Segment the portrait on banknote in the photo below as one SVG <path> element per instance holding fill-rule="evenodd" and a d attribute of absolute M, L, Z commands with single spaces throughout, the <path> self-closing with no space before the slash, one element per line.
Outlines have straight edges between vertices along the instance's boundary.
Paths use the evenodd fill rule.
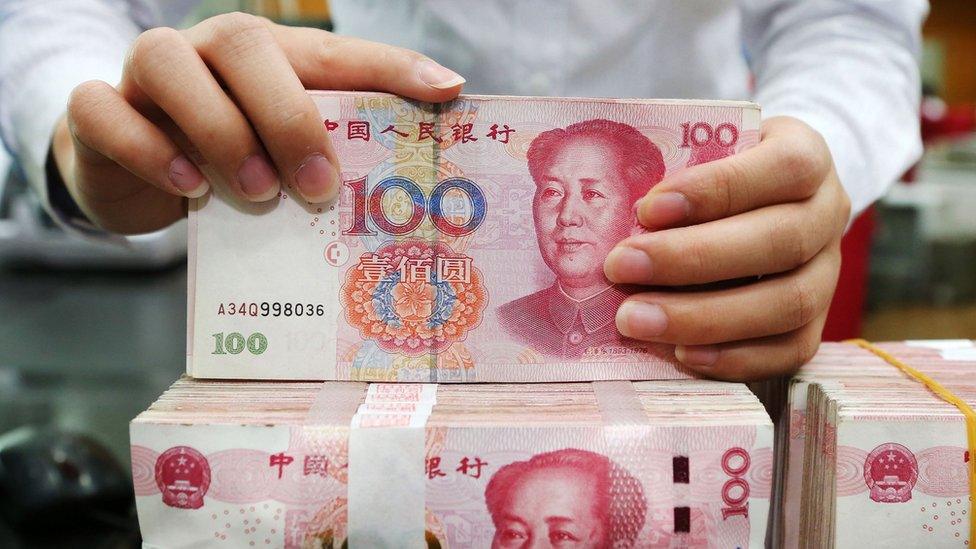
<path fill-rule="evenodd" d="M 580 548 L 631 547 L 644 525 L 647 506 L 641 483 L 605 456 L 585 450 L 568 448 L 534 455 L 529 460 L 513 462 L 502 467 L 493 475 L 485 490 L 485 500 L 495 528 L 492 549 L 523 547 L 529 540 L 548 540 L 551 547 Z"/>
<path fill-rule="evenodd" d="M 616 329 L 614 319 L 617 309 L 630 292 L 625 288 L 612 284 L 604 277 L 603 264 L 608 253 L 621 240 L 641 230 L 636 219 L 634 204 L 665 176 L 665 164 L 660 148 L 631 125 L 602 119 L 592 119 L 541 133 L 532 141 L 527 152 L 528 168 L 535 185 L 532 209 L 537 244 L 544 262 L 556 280 L 549 286 L 498 307 L 498 318 L 510 337 L 547 355 L 575 358 L 596 347 L 625 345 L 625 340 Z"/>

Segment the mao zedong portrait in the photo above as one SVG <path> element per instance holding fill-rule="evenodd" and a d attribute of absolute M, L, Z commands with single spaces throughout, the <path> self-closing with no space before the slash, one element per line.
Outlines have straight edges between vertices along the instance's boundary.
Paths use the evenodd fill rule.
<path fill-rule="evenodd" d="M 511 463 L 500 468 L 491 478 L 485 492 L 486 503 L 495 529 L 491 549 L 533 548 L 588 549 L 615 547 L 632 547 L 644 525 L 647 505 L 640 482 L 604 456 L 588 451 L 569 448 L 535 455 L 530 460 Z"/>
<path fill-rule="evenodd" d="M 618 307 L 629 294 L 625 289 L 615 286 L 604 277 L 603 262 L 617 242 L 636 232 L 637 226 L 634 204 L 665 176 L 665 165 L 660 149 L 631 125 L 601 119 L 592 119 L 541 133 L 531 143 L 527 153 L 528 168 L 536 187 L 533 200 L 533 216 L 538 245 L 544 262 L 556 277 L 554 283 L 548 287 L 500 306 L 497 312 L 500 323 L 511 338 L 546 355 L 576 358 L 593 348 L 624 345 L 625 341 L 616 329 L 614 318 Z"/>

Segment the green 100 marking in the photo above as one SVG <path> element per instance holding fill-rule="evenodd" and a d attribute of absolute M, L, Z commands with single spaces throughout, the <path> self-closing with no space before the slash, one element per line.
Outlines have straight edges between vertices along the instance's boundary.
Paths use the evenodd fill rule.
<path fill-rule="evenodd" d="M 252 355 L 260 355 L 268 348 L 268 342 L 265 336 L 259 332 L 255 332 L 245 339 L 241 333 L 233 332 L 226 335 L 226 339 L 224 333 L 216 333 L 212 334 L 215 340 L 215 349 L 212 354 L 239 354 L 244 351 L 245 347 Z"/>

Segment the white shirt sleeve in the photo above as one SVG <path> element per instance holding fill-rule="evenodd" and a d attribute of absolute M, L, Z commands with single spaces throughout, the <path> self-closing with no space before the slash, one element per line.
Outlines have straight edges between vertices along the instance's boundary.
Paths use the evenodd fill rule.
<path fill-rule="evenodd" d="M 29 182 L 38 193 L 49 212 L 56 220 L 71 224 L 62 214 L 49 207 L 44 167 L 56 123 L 64 113 L 71 90 L 84 81 L 98 79 L 114 84 L 120 80 L 125 51 L 141 30 L 132 17 L 131 2 L 120 0 L 0 0 L 0 133 L 4 144 L 24 171 Z"/>
<path fill-rule="evenodd" d="M 833 156 L 838 175 L 852 202 L 852 217 L 868 207 L 919 158 L 922 148 L 919 131 L 920 78 L 918 61 L 921 41 L 920 29 L 929 7 L 925 0 L 739 0 L 742 11 L 742 30 L 747 54 L 755 77 L 755 100 L 763 107 L 764 117 L 787 115 L 803 120 L 824 136 Z"/>

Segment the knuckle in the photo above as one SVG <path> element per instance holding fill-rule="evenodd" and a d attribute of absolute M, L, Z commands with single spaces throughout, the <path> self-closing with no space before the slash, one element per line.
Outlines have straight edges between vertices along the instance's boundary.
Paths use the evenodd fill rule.
<path fill-rule="evenodd" d="M 250 131 L 233 121 L 224 118 L 220 118 L 198 126 L 192 130 L 191 141 L 201 145 L 201 150 L 207 150 L 211 148 L 208 144 L 217 144 L 226 142 L 230 138 L 232 142 L 236 144 L 245 143 L 250 143 Z"/>
<path fill-rule="evenodd" d="M 793 345 L 793 360 L 788 366 L 786 373 L 791 374 L 813 358 L 819 347 L 820 339 L 817 333 L 803 333 L 797 337 Z"/>
<path fill-rule="evenodd" d="M 769 232 L 768 236 L 770 257 L 776 258 L 784 266 L 784 270 L 792 270 L 805 264 L 813 254 L 810 235 L 811 231 L 805 229 L 797 220 L 801 217 L 792 211 L 778 216 L 769 226 Z"/>
<path fill-rule="evenodd" d="M 273 36 L 265 21 L 256 16 L 240 12 L 233 12 L 214 17 L 210 36 L 212 45 L 232 51 L 241 51 L 264 43 L 269 40 L 273 40 Z"/>
<path fill-rule="evenodd" d="M 737 182 L 741 181 L 743 168 L 732 158 L 718 161 L 710 166 L 709 177 L 705 178 L 700 187 L 701 191 L 699 201 L 704 200 L 707 204 L 697 204 L 693 206 L 701 206 L 709 213 L 711 218 L 720 218 L 729 216 L 737 211 L 738 204 L 742 202 L 743 189 L 738 188 Z M 695 197 L 688 197 L 694 202 Z"/>
<path fill-rule="evenodd" d="M 708 272 L 712 270 L 713 264 L 710 260 L 713 254 L 711 254 L 711 247 L 707 241 L 703 240 L 693 240 L 689 242 L 686 252 L 679 255 L 687 260 L 686 273 L 694 280 L 699 280 Z M 656 257 L 652 254 L 651 257 Z"/>
<path fill-rule="evenodd" d="M 720 357 L 719 361 L 712 366 L 711 370 L 715 372 L 714 378 L 719 380 L 733 382 L 745 382 L 750 381 L 758 375 L 753 371 L 755 364 L 743 359 L 742 353 L 736 352 L 724 352 Z"/>
<path fill-rule="evenodd" d="M 104 82 L 96 80 L 90 80 L 77 85 L 71 92 L 67 104 L 67 109 L 69 116 L 76 118 L 84 118 L 93 107 L 97 108 L 98 104 L 104 96 L 105 88 L 108 84 Z"/>
<path fill-rule="evenodd" d="M 69 126 L 72 133 L 87 142 L 87 137 L 98 130 L 105 118 L 98 114 L 106 111 L 104 106 L 108 96 L 110 85 L 104 82 L 96 80 L 91 80 L 78 85 L 72 91 L 69 96 L 66 109 Z"/>
<path fill-rule="evenodd" d="M 332 67 L 339 58 L 340 60 L 350 48 L 350 44 L 351 40 L 343 37 L 339 37 L 326 32 L 321 37 L 318 41 L 318 46 L 314 50 L 315 57 L 314 62 L 316 66 L 324 68 Z"/>
<path fill-rule="evenodd" d="M 414 64 L 423 60 L 429 60 L 429 58 L 415 51 L 409 49 L 397 47 L 389 47 L 385 49 L 384 54 L 389 61 L 397 66 L 409 66 Z"/>
<path fill-rule="evenodd" d="M 784 308 L 791 329 L 796 329 L 804 326 L 813 320 L 819 311 L 818 299 L 812 287 L 798 276 L 792 276 L 788 283 L 785 295 L 786 302 Z"/>
<path fill-rule="evenodd" d="M 795 179 L 801 182 L 806 182 L 813 178 L 817 170 L 815 155 L 811 151 L 808 146 L 804 144 L 802 140 L 791 140 L 787 146 L 783 147 L 781 154 L 781 161 L 787 173 L 791 174 Z"/>
<path fill-rule="evenodd" d="M 305 105 L 299 105 L 297 104 L 292 107 L 287 107 L 282 109 L 283 113 L 273 121 L 268 129 L 272 141 L 281 141 L 286 142 L 291 141 L 297 136 L 309 135 L 309 129 L 314 128 L 318 129 L 321 120 L 317 113 L 309 110 Z"/>
<path fill-rule="evenodd" d="M 256 28 L 265 28 L 265 24 L 259 17 L 238 11 L 217 15 L 213 20 L 216 29 L 221 29 L 221 32 L 235 33 L 236 32 L 247 32 Z"/>
<path fill-rule="evenodd" d="M 316 50 L 315 66 L 331 70 L 345 71 L 352 70 L 357 78 L 366 81 L 402 76 L 402 68 L 424 57 L 418 53 L 402 48 L 356 38 L 337 36 L 330 33 L 324 33 Z M 369 61 L 350 68 L 350 60 L 364 57 L 368 55 Z"/>
<path fill-rule="evenodd" d="M 735 314 L 729 315 L 721 306 L 713 307 L 669 307 L 668 312 L 669 327 L 668 331 L 675 343 L 694 345 L 709 344 L 730 340 L 730 334 L 738 331 L 735 325 Z M 673 319 L 674 327 L 670 327 Z"/>
<path fill-rule="evenodd" d="M 800 131 L 792 138 L 785 142 L 780 151 L 780 159 L 781 169 L 786 173 L 808 194 L 812 194 L 824 180 L 830 168 L 830 158 L 822 137 L 817 133 L 810 130 L 806 132 Z"/>
<path fill-rule="evenodd" d="M 840 203 L 838 209 L 838 220 L 842 231 L 845 228 L 851 216 L 852 210 L 852 202 L 847 192 L 842 187 L 839 192 L 840 196 Z"/>
<path fill-rule="evenodd" d="M 157 27 L 148 30 L 139 35 L 133 43 L 128 58 L 129 68 L 138 72 L 141 68 L 153 65 L 154 62 L 171 54 L 174 47 L 185 40 L 179 31 L 169 27 Z"/>

